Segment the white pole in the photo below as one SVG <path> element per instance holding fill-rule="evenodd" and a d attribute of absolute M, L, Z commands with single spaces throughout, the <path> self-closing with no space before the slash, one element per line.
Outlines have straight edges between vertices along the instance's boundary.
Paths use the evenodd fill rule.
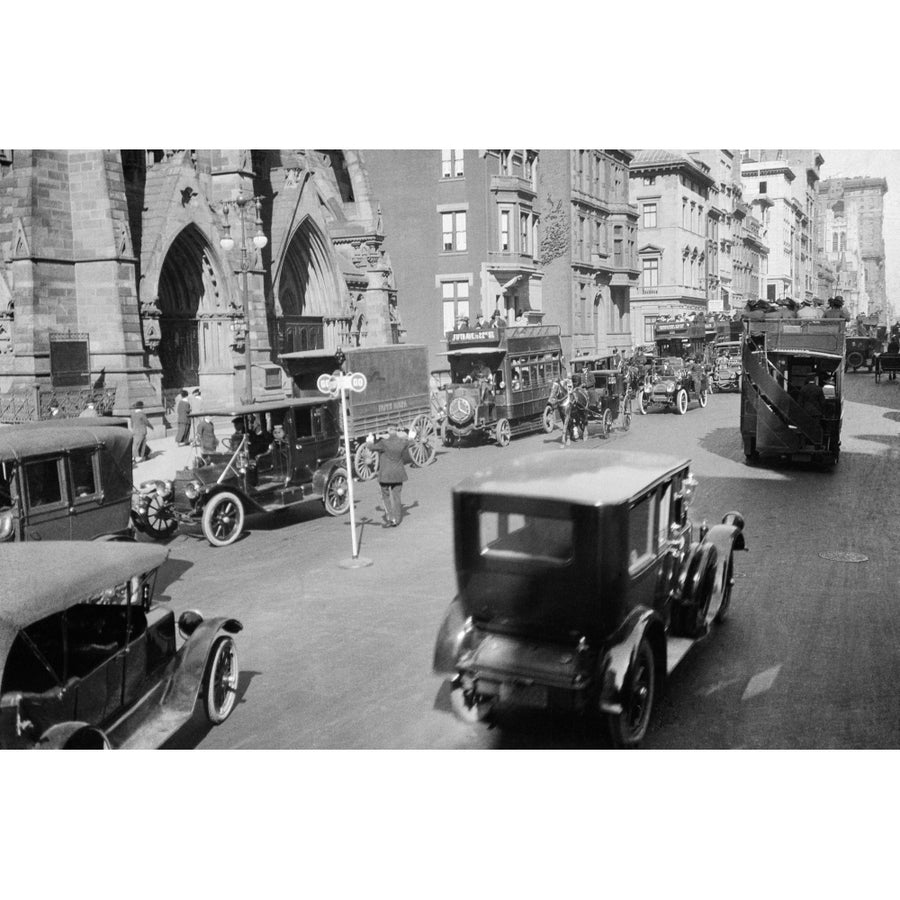
<path fill-rule="evenodd" d="M 355 516 L 352 463 L 350 455 L 349 432 L 347 413 L 346 384 L 346 375 L 338 376 L 340 388 L 342 420 L 349 492 L 352 552 L 352 558 L 356 559 L 358 555 L 358 546 Z"/>

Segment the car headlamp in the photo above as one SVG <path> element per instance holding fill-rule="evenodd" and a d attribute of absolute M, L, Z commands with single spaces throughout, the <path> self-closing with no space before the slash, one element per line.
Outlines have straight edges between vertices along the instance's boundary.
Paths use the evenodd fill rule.
<path fill-rule="evenodd" d="M 192 480 L 185 488 L 185 495 L 190 500 L 195 500 L 200 494 L 203 487 L 202 483 L 196 480 Z"/>
<path fill-rule="evenodd" d="M 673 382 L 667 382 L 665 388 L 667 393 L 671 393 L 675 391 L 675 386 Z"/>
<path fill-rule="evenodd" d="M 7 541 L 12 537 L 14 532 L 13 523 L 13 515 L 12 510 L 7 510 L 0 513 L 0 542 Z"/>

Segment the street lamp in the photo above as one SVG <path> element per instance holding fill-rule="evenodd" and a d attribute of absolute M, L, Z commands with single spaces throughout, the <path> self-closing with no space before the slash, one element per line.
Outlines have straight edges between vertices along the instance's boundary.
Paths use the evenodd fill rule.
<path fill-rule="evenodd" d="M 261 208 L 262 196 L 246 197 L 241 195 L 235 199 L 223 202 L 222 206 L 224 218 L 223 235 L 220 240 L 220 247 L 228 253 L 234 248 L 235 242 L 230 233 L 229 212 L 233 209 L 237 210 L 240 218 L 241 232 L 240 255 L 240 268 L 242 280 L 242 300 L 245 334 L 244 341 L 245 363 L 245 396 L 242 401 L 248 404 L 253 402 L 253 394 L 250 343 L 250 316 L 248 282 L 247 275 L 250 265 L 250 256 L 246 237 L 246 216 L 249 205 L 254 203 L 256 232 L 251 239 L 253 244 L 259 251 L 267 245 L 268 241 L 262 229 Z"/>

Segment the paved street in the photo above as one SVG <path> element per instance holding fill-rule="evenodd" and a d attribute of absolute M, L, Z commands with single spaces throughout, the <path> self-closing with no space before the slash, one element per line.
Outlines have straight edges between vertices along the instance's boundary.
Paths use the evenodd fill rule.
<path fill-rule="evenodd" d="M 873 375 L 846 375 L 843 453 L 834 472 L 791 466 L 744 464 L 738 429 L 739 395 L 714 395 L 705 411 L 692 406 L 686 417 L 661 412 L 636 417 L 631 432 L 587 441 L 588 452 L 655 450 L 690 456 L 700 483 L 693 509 L 694 520 L 716 521 L 731 508 L 745 513 L 750 553 L 736 557 L 736 586 L 730 618 L 677 669 L 645 743 L 648 748 L 874 748 L 900 745 L 897 576 L 892 565 L 897 516 L 889 509 L 900 447 L 900 382 L 874 383 Z M 223 727 L 180 734 L 171 745 L 211 748 L 555 748 L 605 746 L 604 739 L 571 719 L 512 712 L 495 728 L 465 726 L 451 715 L 441 679 L 430 673 L 435 634 L 455 589 L 449 488 L 478 466 L 532 452 L 546 454 L 548 466 L 562 450 L 557 433 L 516 439 L 506 450 L 493 445 L 443 450 L 428 470 L 412 470 L 403 496 L 408 511 L 400 529 L 381 529 L 380 493 L 375 482 L 357 485 L 362 555 L 373 559 L 372 567 L 348 571 L 337 564 L 350 556 L 349 518 L 331 519 L 317 503 L 300 513 L 251 522 L 251 531 L 231 548 L 213 549 L 199 535 L 176 535 L 161 581 L 175 611 L 194 607 L 209 615 L 235 614 L 246 626 L 239 638 L 242 671 L 239 706 Z M 862 552 L 869 561 L 858 563 L 828 561 L 818 554 L 829 550 Z"/>

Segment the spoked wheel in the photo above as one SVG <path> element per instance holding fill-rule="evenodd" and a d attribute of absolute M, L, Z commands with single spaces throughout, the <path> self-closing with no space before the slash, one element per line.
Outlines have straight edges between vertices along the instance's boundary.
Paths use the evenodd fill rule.
<path fill-rule="evenodd" d="M 632 414 L 629 409 L 623 414 L 622 425 L 624 431 L 629 431 L 631 426 L 632 420 Z"/>
<path fill-rule="evenodd" d="M 701 408 L 706 408 L 708 400 L 707 393 L 706 389 L 702 389 L 698 394 L 698 398 L 699 404 Z"/>
<path fill-rule="evenodd" d="M 505 447 L 510 443 L 511 437 L 511 426 L 509 420 L 505 418 L 500 418 L 496 424 L 495 431 L 495 439 L 499 447 Z"/>
<path fill-rule="evenodd" d="M 243 531 L 245 514 L 242 502 L 238 496 L 230 492 L 222 492 L 214 496 L 205 506 L 202 518 L 202 532 L 211 545 L 220 547 L 229 545 L 235 542 Z"/>
<path fill-rule="evenodd" d="M 554 431 L 556 423 L 556 414 L 554 408 L 548 404 L 545 408 L 542 417 L 542 426 L 545 433 L 549 434 Z"/>
<path fill-rule="evenodd" d="M 613 423 L 611 409 L 607 409 L 603 412 L 601 420 L 603 437 L 608 437 Z"/>
<path fill-rule="evenodd" d="M 725 569 L 723 591 L 722 599 L 714 620 L 717 623 L 722 623 L 726 618 L 731 599 L 731 596 L 734 584 L 733 569 L 733 551 L 731 551 Z"/>
<path fill-rule="evenodd" d="M 346 513 L 349 509 L 350 497 L 347 471 L 342 467 L 336 467 L 329 477 L 324 490 L 323 501 L 324 506 L 329 515 L 338 516 Z"/>
<path fill-rule="evenodd" d="M 419 414 L 412 423 L 412 429 L 417 434 L 410 448 L 410 456 L 412 463 L 418 467 L 424 467 L 433 461 L 436 453 L 436 444 L 437 430 L 434 420 L 424 414 Z"/>
<path fill-rule="evenodd" d="M 646 397 L 644 391 L 640 391 L 637 395 L 638 410 L 642 416 L 647 414 L 647 404 Z"/>
<path fill-rule="evenodd" d="M 217 725 L 225 721 L 232 712 L 236 702 L 239 673 L 239 667 L 235 643 L 231 637 L 223 636 L 216 641 L 208 659 L 202 694 L 206 716 L 211 723 Z"/>
<path fill-rule="evenodd" d="M 682 388 L 678 392 L 676 396 L 675 405 L 676 412 L 680 415 L 684 415 L 687 411 L 688 407 L 688 398 L 687 391 Z"/>
<path fill-rule="evenodd" d="M 448 426 L 446 418 L 441 422 L 441 436 L 442 444 L 447 447 L 453 446 L 456 440 L 456 435 Z"/>
<path fill-rule="evenodd" d="M 611 737 L 614 745 L 619 748 L 632 749 L 636 748 L 644 738 L 647 732 L 655 700 L 655 661 L 651 647 L 646 638 L 642 638 L 634 660 L 626 678 L 623 694 L 622 713 L 608 716 L 608 723 Z"/>
<path fill-rule="evenodd" d="M 492 713 L 495 705 L 493 698 L 486 698 L 479 694 L 473 689 L 467 689 L 461 685 L 455 685 L 451 691 L 450 696 L 451 707 L 455 715 L 461 720 L 469 724 L 475 724 L 486 721 Z"/>
<path fill-rule="evenodd" d="M 364 442 L 357 447 L 354 457 L 354 467 L 357 478 L 361 481 L 368 481 L 375 477 L 379 467 L 380 455 L 370 448 L 369 445 Z"/>
<path fill-rule="evenodd" d="M 177 528 L 177 520 L 169 515 L 167 505 L 156 492 L 146 497 L 144 504 L 145 508 L 144 513 L 135 509 L 134 513 L 138 526 L 142 531 L 154 539 L 161 540 L 169 538 Z"/>

